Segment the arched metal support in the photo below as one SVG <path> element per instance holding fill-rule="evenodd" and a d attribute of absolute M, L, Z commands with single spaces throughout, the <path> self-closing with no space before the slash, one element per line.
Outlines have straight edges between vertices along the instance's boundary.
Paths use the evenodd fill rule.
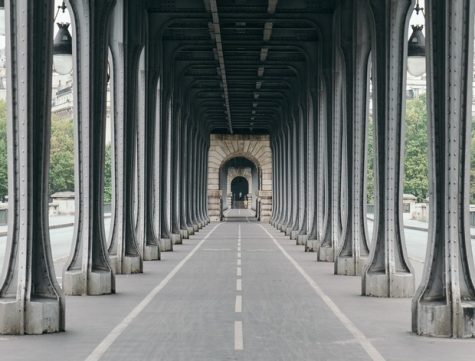
<path fill-rule="evenodd" d="M 144 261 L 156 260 L 160 259 L 159 241 L 153 225 L 154 219 L 153 208 L 154 166 L 155 150 L 156 104 L 157 98 L 156 89 L 156 85 L 158 78 L 153 70 L 153 66 L 154 56 L 150 54 L 151 50 L 148 38 L 148 45 L 143 48 L 139 64 L 138 95 L 138 131 L 137 150 L 138 172 L 137 176 L 138 186 L 136 237 L 142 257 Z"/>
<path fill-rule="evenodd" d="M 360 0 L 354 1 L 348 0 L 343 3 L 342 10 L 342 22 L 345 26 L 341 35 L 341 47 L 345 65 L 345 76 L 344 88 L 345 96 L 346 142 L 343 147 L 346 161 L 347 186 L 346 191 L 348 199 L 340 242 L 341 246 L 335 261 L 335 274 L 352 276 L 361 275 L 367 260 L 369 252 L 367 241 L 366 216 L 365 209 L 365 153 L 367 106 L 368 62 L 371 46 L 370 26 L 367 0 Z"/>
<path fill-rule="evenodd" d="M 411 297 L 414 293 L 414 274 L 407 255 L 404 238 L 402 214 L 403 176 L 403 116 L 405 108 L 405 80 L 407 56 L 407 36 L 409 17 L 413 7 L 414 0 L 369 0 L 375 26 L 373 53 L 374 57 L 372 74 L 375 94 L 375 111 L 376 139 L 375 153 L 377 158 L 375 168 L 377 187 L 374 234 L 369 261 L 362 278 L 362 294 L 367 296 L 388 297 Z"/>
<path fill-rule="evenodd" d="M 56 280 L 50 246 L 48 216 L 48 173 L 50 138 L 50 117 L 52 66 L 53 2 L 49 0 L 41 0 L 33 2 L 29 0 L 6 0 L 5 5 L 6 23 L 8 74 L 8 119 L 9 211 L 7 248 L 0 286 L 0 334 L 38 334 L 63 331 L 65 327 L 65 313 L 64 296 Z"/>
<path fill-rule="evenodd" d="M 412 329 L 416 334 L 440 337 L 469 338 L 475 337 L 475 273 L 471 246 L 469 212 L 470 166 L 473 53 L 474 2 L 470 0 L 426 0 L 427 71 L 429 112 L 430 196 L 430 209 L 428 250 L 422 282 L 417 291 L 412 303 Z"/>
<path fill-rule="evenodd" d="M 172 197 L 171 230 L 170 236 L 173 244 L 182 244 L 182 238 L 180 222 L 180 217 L 181 205 L 180 200 L 181 196 L 180 191 L 181 167 L 182 139 L 182 104 L 179 93 L 175 93 L 174 97 L 177 101 L 174 102 L 172 117 L 173 118 L 172 125 L 172 141 L 171 145 L 172 157 L 171 179 L 172 177 L 171 186 Z"/>
<path fill-rule="evenodd" d="M 116 274 L 122 274 L 141 273 L 143 269 L 142 257 L 137 242 L 135 230 L 134 198 L 135 186 L 135 172 L 137 143 L 137 92 L 139 61 L 141 52 L 143 48 L 142 29 L 127 27 L 123 24 L 131 18 L 141 13 L 137 2 L 133 4 L 123 0 L 118 0 L 112 18 L 110 37 L 111 50 L 114 61 L 114 128 L 115 180 L 114 223 L 112 229 L 111 243 L 109 247 L 109 253 L 114 270 Z"/>
<path fill-rule="evenodd" d="M 103 183 L 105 144 L 107 68 L 108 50 L 108 29 L 110 14 L 116 1 L 111 0 L 99 3 L 92 1 L 68 0 L 69 7 L 72 11 L 75 33 L 73 50 L 75 62 L 74 81 L 76 136 L 76 217 L 73 243 L 70 256 L 63 273 L 63 289 L 66 295 L 97 295 L 115 293 L 115 281 L 110 260 L 107 252 L 103 219 Z"/>

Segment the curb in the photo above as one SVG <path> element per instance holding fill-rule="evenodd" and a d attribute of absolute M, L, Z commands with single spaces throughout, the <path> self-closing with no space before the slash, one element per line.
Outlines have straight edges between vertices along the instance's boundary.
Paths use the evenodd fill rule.
<path fill-rule="evenodd" d="M 428 232 L 428 228 L 422 227 L 413 226 L 407 225 L 403 225 L 405 229 L 409 229 L 412 230 Z M 470 239 L 475 239 L 475 235 L 473 234 L 472 233 Z M 374 222 L 374 218 L 368 217 L 366 218 Z"/>
<path fill-rule="evenodd" d="M 74 226 L 74 222 L 70 223 L 59 224 L 53 225 L 49 227 L 50 230 L 55 229 L 65 228 L 69 227 Z M 3 231 L 1 232 L 0 233 L 0 237 L 4 237 L 7 236 L 8 232 L 9 231 Z M 103 217 L 105 218 L 111 218 L 111 216 L 109 215 L 107 216 Z"/>

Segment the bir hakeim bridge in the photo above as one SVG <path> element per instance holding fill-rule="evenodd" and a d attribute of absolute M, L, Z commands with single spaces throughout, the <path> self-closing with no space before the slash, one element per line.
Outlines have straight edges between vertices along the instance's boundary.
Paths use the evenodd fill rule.
<path fill-rule="evenodd" d="M 469 222 L 469 199 L 474 23 L 474 0 L 459 0 L 363 0 L 66 0 L 58 11 L 53 0 L 4 0 L 6 36 L 8 127 L 8 232 L 0 290 L 0 359 L 5 360 L 361 360 L 474 360 L 475 334 L 475 274 Z M 56 69 L 71 67 L 73 75 L 75 142 L 75 220 L 70 255 L 60 264 L 52 257 L 48 213 L 48 181 L 53 61 Z M 430 214 L 425 262 L 413 262 L 408 255 L 402 217 L 405 97 L 408 66 L 426 67 L 429 153 Z M 107 86 L 111 88 L 113 163 L 113 196 L 110 238 L 105 236 L 103 202 Z M 366 205 L 367 126 L 370 109 L 375 123 L 375 213 L 372 238 L 368 234 Z M 409 41 L 409 20 L 415 8 L 425 14 L 425 36 L 417 26 Z M 54 37 L 55 12 L 68 10 L 72 24 L 62 24 Z M 15 335 L 50 334 L 39 337 Z"/>

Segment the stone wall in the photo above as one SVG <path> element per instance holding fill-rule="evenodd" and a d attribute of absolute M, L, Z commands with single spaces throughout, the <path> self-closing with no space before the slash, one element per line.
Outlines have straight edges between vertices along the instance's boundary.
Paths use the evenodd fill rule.
<path fill-rule="evenodd" d="M 261 222 L 269 222 L 272 212 L 272 153 L 270 145 L 270 137 L 267 135 L 232 135 L 210 134 L 210 145 L 208 159 L 208 215 L 212 221 L 220 221 L 220 198 L 222 194 L 220 191 L 219 178 L 220 168 L 229 160 L 236 157 L 243 157 L 253 162 L 259 170 L 260 176 L 258 195 L 258 202 L 260 202 L 261 218 Z"/>

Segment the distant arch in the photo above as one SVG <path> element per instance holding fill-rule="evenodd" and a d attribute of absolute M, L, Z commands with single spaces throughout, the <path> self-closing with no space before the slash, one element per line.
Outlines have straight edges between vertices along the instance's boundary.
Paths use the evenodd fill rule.
<path fill-rule="evenodd" d="M 260 208 L 262 211 L 261 220 L 266 221 L 270 220 L 272 208 L 272 151 L 270 145 L 270 139 L 269 135 L 240 135 L 218 134 L 211 134 L 208 161 L 208 215 L 212 221 L 220 221 L 220 215 L 222 198 L 226 196 L 220 188 L 220 171 L 225 164 L 233 158 L 242 157 L 247 159 L 256 165 L 257 169 L 258 185 L 257 194 L 260 202 L 262 203 Z"/>

